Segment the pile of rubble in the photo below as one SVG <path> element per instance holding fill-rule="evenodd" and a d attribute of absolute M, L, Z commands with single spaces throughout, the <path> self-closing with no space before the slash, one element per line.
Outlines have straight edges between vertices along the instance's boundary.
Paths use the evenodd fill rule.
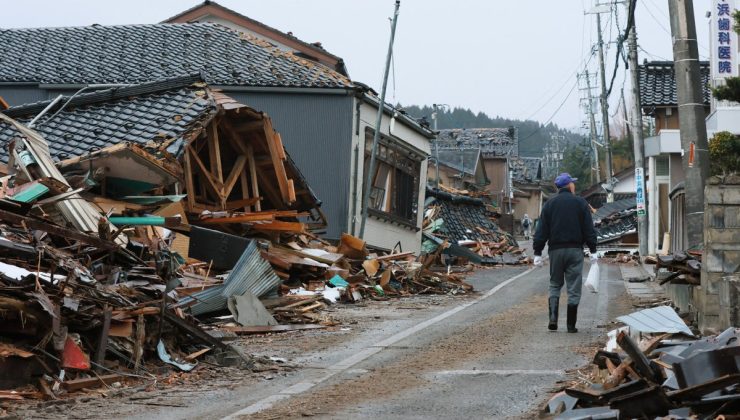
<path fill-rule="evenodd" d="M 740 406 L 740 329 L 731 328 L 715 336 L 697 338 L 670 306 L 658 306 L 617 318 L 624 326 L 609 333 L 610 342 L 594 356 L 592 371 L 579 372 L 579 379 L 552 398 L 544 410 L 560 419 L 593 418 L 606 419 L 651 418 L 692 419 L 736 418 Z"/>
<path fill-rule="evenodd" d="M 496 209 L 485 201 L 480 195 L 456 190 L 452 192 L 428 188 L 426 194 L 425 211 L 423 227 L 423 250 L 431 253 L 439 247 L 443 248 L 442 255 L 448 256 L 447 261 L 455 259 L 462 263 L 471 262 L 477 264 L 505 264 L 512 265 L 529 263 L 530 261 L 524 250 L 518 247 L 518 243 L 512 235 L 501 230 L 495 221 L 500 215 Z"/>
<path fill-rule="evenodd" d="M 690 252 L 677 252 L 671 255 L 659 255 L 656 257 L 650 257 L 646 259 L 646 263 L 655 264 L 655 271 L 658 275 L 657 279 L 661 285 L 666 283 L 700 285 L 701 263 L 701 251 L 692 251 Z M 663 273 L 661 269 L 666 269 Z"/>
<path fill-rule="evenodd" d="M 225 343 L 239 335 L 326 327 L 335 323 L 319 311 L 330 304 L 424 293 L 455 294 L 473 291 L 458 275 L 434 272 L 431 268 L 438 254 L 419 259 L 410 253 L 385 254 L 370 251 L 363 240 L 346 234 L 337 245 L 328 243 L 314 234 L 325 225 L 320 203 L 285 150 L 268 117 L 209 88 L 196 76 L 80 95 L 6 110 L 0 117 L 0 139 L 9 145 L 1 152 L 0 221 L 0 390 L 22 387 L 20 391 L 0 392 L 0 400 L 32 398 L 56 399 L 69 392 L 114 383 L 127 378 L 151 378 L 164 367 L 189 372 L 201 363 L 252 367 L 256 360 Z"/>

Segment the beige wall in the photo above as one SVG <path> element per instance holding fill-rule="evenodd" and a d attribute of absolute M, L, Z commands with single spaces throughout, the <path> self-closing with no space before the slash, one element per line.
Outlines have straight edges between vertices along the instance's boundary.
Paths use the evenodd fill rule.
<path fill-rule="evenodd" d="M 514 196 L 516 201 L 513 206 L 515 220 L 519 221 L 523 218 L 524 214 L 528 214 L 530 218 L 534 220 L 539 218 L 540 214 L 540 201 L 541 191 L 526 191 L 530 194 L 527 198 L 518 194 Z"/>
<path fill-rule="evenodd" d="M 485 190 L 489 192 L 498 200 L 506 190 L 508 174 L 507 160 L 504 158 L 484 158 L 483 161 L 486 173 L 490 181 L 490 184 L 486 186 Z"/>
<path fill-rule="evenodd" d="M 391 249 L 399 240 L 404 251 L 413 251 L 418 253 L 421 248 L 421 231 L 398 225 L 391 222 L 368 217 L 366 226 L 365 239 L 369 244 L 379 247 Z M 427 138 L 397 120 L 392 135 L 417 149 L 425 156 L 430 155 L 430 142 Z M 361 101 L 359 118 L 360 126 L 353 129 L 352 146 L 353 151 L 357 145 L 360 151 L 365 151 L 365 128 L 374 126 L 365 121 L 375 121 L 377 114 L 377 108 Z M 355 184 L 350 186 L 350 191 L 356 188 L 357 193 L 355 205 L 356 214 L 349 214 L 348 226 L 352 227 L 354 218 L 355 235 L 359 234 L 362 207 L 363 183 L 361 174 L 358 179 L 348 179 L 347 181 Z M 417 227 L 420 228 L 422 223 L 426 184 L 428 179 L 424 175 L 428 173 L 426 158 L 421 163 L 421 167 L 419 179 L 419 198 L 417 204 Z M 391 118 L 384 113 L 381 125 L 381 133 L 389 135 Z M 364 159 L 360 158 L 357 163 L 358 167 L 353 173 L 364 174 Z M 354 206 L 350 205 L 350 213 Z M 359 135 L 354 134 L 359 131 Z"/>

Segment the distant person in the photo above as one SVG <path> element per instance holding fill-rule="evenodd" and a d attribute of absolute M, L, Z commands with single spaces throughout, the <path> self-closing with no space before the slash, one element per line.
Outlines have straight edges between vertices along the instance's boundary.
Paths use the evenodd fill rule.
<path fill-rule="evenodd" d="M 590 205 L 582 198 L 574 195 L 576 178 L 572 178 L 568 173 L 562 173 L 554 180 L 559 191 L 557 195 L 547 201 L 543 208 L 533 242 L 535 267 L 543 264 L 541 254 L 547 243 L 550 262 L 549 315 L 548 329 L 552 331 L 557 330 L 559 299 L 562 286 L 567 283 L 568 306 L 567 311 L 567 332 L 576 334 L 577 311 L 581 295 L 583 259 L 583 245 L 587 245 L 591 253 L 591 263 L 596 261 L 596 235 L 593 225 Z"/>
<path fill-rule="evenodd" d="M 523 229 L 525 240 L 529 240 L 531 236 L 531 234 L 533 223 L 531 219 L 529 218 L 528 214 L 525 213 L 523 219 L 521 220 L 521 224 Z"/>

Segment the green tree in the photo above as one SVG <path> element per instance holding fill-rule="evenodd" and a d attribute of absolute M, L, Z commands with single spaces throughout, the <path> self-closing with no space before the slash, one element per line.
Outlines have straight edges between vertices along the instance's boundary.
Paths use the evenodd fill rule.
<path fill-rule="evenodd" d="M 571 145 L 566 148 L 561 166 L 561 171 L 569 173 L 573 177 L 580 179 L 576 184 L 577 194 L 589 187 L 591 177 L 590 154 L 590 148 L 586 145 L 579 144 L 575 145 Z"/>
<path fill-rule="evenodd" d="M 740 173 L 740 137 L 724 130 L 715 134 L 709 141 L 710 163 L 710 170 L 713 175 L 725 175 L 733 173 Z"/>

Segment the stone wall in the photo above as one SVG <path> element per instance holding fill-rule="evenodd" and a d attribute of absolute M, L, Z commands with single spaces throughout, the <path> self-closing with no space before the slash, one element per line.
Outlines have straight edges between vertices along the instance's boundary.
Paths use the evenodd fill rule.
<path fill-rule="evenodd" d="M 693 289 L 693 299 L 697 312 L 697 320 L 701 331 L 718 330 L 737 325 L 739 318 L 738 297 L 740 297 L 740 277 L 732 274 L 740 272 L 740 175 L 721 177 L 713 177 L 709 179 L 705 188 L 704 245 L 704 252 L 701 277 L 701 285 Z"/>

